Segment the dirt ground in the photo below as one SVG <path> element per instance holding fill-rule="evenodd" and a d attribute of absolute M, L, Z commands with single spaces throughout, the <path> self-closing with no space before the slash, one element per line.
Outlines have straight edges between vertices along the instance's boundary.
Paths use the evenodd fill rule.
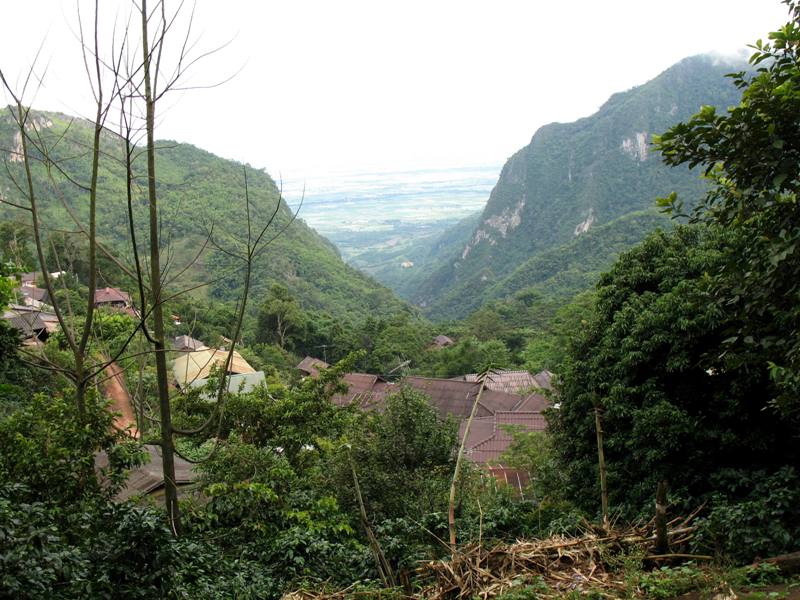
<path fill-rule="evenodd" d="M 104 396 L 112 402 L 110 409 L 119 414 L 115 417 L 114 425 L 120 429 L 125 430 L 127 429 L 132 437 L 139 439 L 139 434 L 136 424 L 136 420 L 130 395 L 125 384 L 123 371 L 114 361 L 104 369 L 104 381 L 101 382 L 99 387 Z"/>

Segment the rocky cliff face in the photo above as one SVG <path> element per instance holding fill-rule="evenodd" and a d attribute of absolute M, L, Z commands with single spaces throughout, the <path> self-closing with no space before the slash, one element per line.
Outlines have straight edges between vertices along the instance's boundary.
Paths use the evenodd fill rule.
<path fill-rule="evenodd" d="M 668 169 L 651 150 L 652 135 L 695 113 L 704 103 L 724 107 L 736 103 L 739 93 L 724 75 L 744 65 L 722 64 L 712 57 L 699 56 L 681 61 L 646 84 L 612 96 L 594 115 L 571 123 L 546 125 L 537 131 L 529 144 L 510 158 L 489 198 L 481 219 L 467 243 L 458 249 L 450 248 L 451 260 L 421 283 L 414 297 L 417 303 L 427 307 L 432 316 L 446 318 L 462 316 L 480 302 L 481 292 L 508 276 L 519 265 L 537 254 L 566 243 L 598 226 L 609 223 L 626 214 L 653 206 L 655 198 L 674 190 L 689 200 L 702 194 L 703 184 L 696 174 L 684 169 Z M 439 300 L 446 296 L 464 297 L 461 306 L 448 305 L 447 314 L 439 308 Z"/>

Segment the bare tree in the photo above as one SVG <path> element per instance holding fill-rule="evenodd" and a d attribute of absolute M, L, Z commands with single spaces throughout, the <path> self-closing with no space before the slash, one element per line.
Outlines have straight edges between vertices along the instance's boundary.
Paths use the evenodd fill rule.
<path fill-rule="evenodd" d="M 17 94 L 1 70 L 2 83 L 15 102 L 14 115 L 20 142 L 17 155 L 26 175 L 21 182 L 7 169 L 25 202 L 5 202 L 29 213 L 42 277 L 74 360 L 71 369 L 39 358 L 40 365 L 63 373 L 75 383 L 78 406 L 82 415 L 87 390 L 108 365 L 124 357 L 151 356 L 156 368 L 158 410 L 152 420 L 158 423 L 164 477 L 166 511 L 175 536 L 182 532 L 175 476 L 175 435 L 195 435 L 223 422 L 226 378 L 241 331 L 254 261 L 283 230 L 267 235 L 282 207 L 280 193 L 265 223 L 254 230 L 245 169 L 244 174 L 244 201 L 247 223 L 247 238 L 215 234 L 213 224 L 192 263 L 210 246 L 240 261 L 244 287 L 237 309 L 233 335 L 218 387 L 216 409 L 204 425 L 188 432 L 173 427 L 172 420 L 163 304 L 184 291 L 167 290 L 168 282 L 174 282 L 190 266 L 186 265 L 170 280 L 170 253 L 161 236 L 163 212 L 158 193 L 155 130 L 159 104 L 167 93 L 181 88 L 187 69 L 209 53 L 192 55 L 195 45 L 191 38 L 192 13 L 188 13 L 188 23 L 181 29 L 178 18 L 184 3 L 179 2 L 175 11 L 168 13 L 165 0 L 157 0 L 149 8 L 147 0 L 132 1 L 132 18 L 111 36 L 110 55 L 103 57 L 99 40 L 99 0 L 94 1 L 92 36 L 86 35 L 80 10 L 78 34 L 89 83 L 96 103 L 92 145 L 85 150 L 91 161 L 91 176 L 85 185 L 73 180 L 55 157 L 54 147 L 62 140 L 47 141 L 40 131 L 30 107 L 25 106 L 26 91 L 38 81 L 32 66 L 21 93 Z M 87 245 L 89 294 L 84 322 L 78 330 L 72 327 L 71 309 L 58 301 L 45 256 L 47 240 L 39 208 L 39 196 L 32 173 L 32 164 L 41 160 L 53 182 L 59 176 L 77 184 L 87 197 L 88 216 L 85 220 L 62 198 L 64 206 Z M 106 353 L 99 361 L 89 354 L 95 308 L 93 295 L 98 280 L 98 253 L 102 253 L 133 280 L 138 290 L 140 315 L 134 331 L 116 354 Z M 127 213 L 132 264 L 124 262 L 99 240 L 96 209 L 99 201 L 98 172 L 101 159 L 118 160 L 126 171 Z M 119 115 L 118 138 L 123 149 L 121 159 L 103 151 L 101 144 L 112 109 Z M 135 198 L 143 196 L 147 202 L 147 234 L 140 243 L 133 207 Z M 145 339 L 147 348 L 139 352 L 126 352 L 138 333 Z M 143 155 L 145 188 L 140 191 L 135 163 Z M 166 48 L 175 37 L 174 54 Z M 172 56 L 169 70 L 166 65 L 168 55 Z"/>

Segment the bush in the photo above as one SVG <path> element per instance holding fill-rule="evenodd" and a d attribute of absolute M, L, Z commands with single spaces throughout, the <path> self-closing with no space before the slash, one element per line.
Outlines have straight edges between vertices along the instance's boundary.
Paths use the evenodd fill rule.
<path fill-rule="evenodd" d="M 708 515 L 699 522 L 700 529 L 695 542 L 697 551 L 712 552 L 740 563 L 752 562 L 756 557 L 768 557 L 800 549 L 800 476 L 794 467 L 786 466 L 771 474 L 762 471 L 755 474 L 727 473 L 727 494 L 718 493 L 714 496 Z"/>

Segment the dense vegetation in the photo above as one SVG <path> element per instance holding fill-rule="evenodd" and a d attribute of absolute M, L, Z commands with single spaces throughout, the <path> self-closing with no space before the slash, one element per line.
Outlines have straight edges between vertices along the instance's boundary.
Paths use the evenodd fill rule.
<path fill-rule="evenodd" d="M 242 238 L 247 230 L 244 172 L 246 168 L 253 227 L 265 224 L 278 207 L 269 236 L 275 238 L 255 260 L 252 294 L 256 297 L 267 292 L 273 283 L 282 282 L 309 308 L 323 308 L 340 318 L 361 310 L 384 316 L 403 308 L 403 304 L 387 289 L 353 268 L 347 267 L 332 244 L 292 215 L 291 209 L 279 195 L 278 187 L 268 173 L 217 157 L 190 145 L 161 141 L 157 151 L 159 169 L 158 192 L 162 201 L 161 226 L 165 232 L 164 249 L 170 257 L 166 274 L 169 280 L 182 273 L 173 284 L 175 288 L 188 288 L 196 298 L 218 301 L 236 301 L 242 292 L 242 266 L 208 242 L 198 260 L 192 262 L 210 234 L 223 247 L 235 238 Z M 48 270 L 71 270 L 86 282 L 86 251 L 79 223 L 87 224 L 87 204 L 83 188 L 89 181 L 92 124 L 57 113 L 36 113 L 31 115 L 44 144 L 52 145 L 47 157 L 64 171 L 65 177 L 55 178 L 46 161 L 32 162 L 34 186 L 48 192 L 41 194 L 40 220 L 54 231 L 44 248 L 59 249 L 49 253 Z M 127 264 L 131 263 L 122 139 L 105 130 L 100 143 L 104 158 L 99 167 L 97 217 L 98 238 Z M 0 187 L 0 192 L 8 202 L 19 202 L 22 197 L 12 180 L 23 181 L 23 165 L 14 157 L 15 140 L 14 121 L 6 108 L 0 111 L 0 144 L 9 172 Z M 133 290 L 133 280 L 100 253 L 100 281 Z M 147 207 L 142 187 L 136 187 L 133 207 L 140 243 L 146 242 Z M 0 217 L 11 222 L 26 223 L 27 215 L 11 206 L 0 203 Z M 133 165 L 143 169 L 144 158 L 140 147 Z M 133 176 L 142 182 L 145 178 L 137 170 Z M 13 241 L 10 230 L 3 235 Z"/>
<path fill-rule="evenodd" d="M 113 426 L 115 416 L 92 389 L 78 403 L 74 386 L 61 375 L 72 367 L 64 332 L 51 335 L 39 354 L 21 352 L 18 334 L 0 322 L 0 598 L 275 598 L 300 586 L 407 595 L 421 592 L 415 566 L 422 560 L 448 556 L 448 495 L 456 461 L 457 423 L 440 417 L 423 395 L 401 386 L 380 411 L 364 411 L 331 403 L 344 373 L 357 369 L 384 372 L 408 360 L 412 369 L 445 377 L 481 370 L 486 363 L 558 369 L 557 403 L 549 413 L 549 433 L 512 431 L 513 442 L 502 461 L 531 473 L 532 487 L 517 495 L 474 467 L 455 479 L 458 543 L 466 546 L 573 532 L 601 514 L 597 436 L 600 422 L 611 506 L 622 520 L 650 517 L 656 484 L 667 481 L 672 515 L 703 507 L 691 550 L 721 562 L 749 563 L 754 557 L 797 550 L 800 537 L 800 424 L 798 342 L 800 131 L 800 6 L 789 1 L 793 21 L 758 46 L 751 61 L 757 71 L 733 76 L 742 101 L 725 115 L 708 108 L 656 139 L 666 163 L 704 168 L 712 186 L 704 199 L 687 197 L 689 223 L 657 231 L 619 257 L 593 290 L 571 300 L 507 282 L 500 287 L 511 296 L 488 302 L 464 320 L 433 328 L 405 305 L 349 322 L 337 317 L 344 306 L 371 306 L 385 291 L 376 287 L 364 298 L 342 298 L 342 289 L 313 292 L 286 275 L 263 282 L 243 329 L 241 351 L 266 373 L 265 383 L 246 393 L 221 392 L 209 402 L 221 374 L 213 372 L 207 387 L 173 395 L 169 409 L 180 454 L 196 462 L 200 481 L 181 501 L 182 528 L 170 529 L 166 511 L 144 499 L 117 501 L 127 470 L 143 461 L 140 443 Z M 137 381 L 141 441 L 159 444 L 152 352 L 138 352 L 143 319 L 101 310 L 93 319 L 76 309 L 69 324 L 91 323 L 87 357 L 125 351 L 119 361 Z M 574 255 L 538 254 L 524 270 L 542 275 L 542 283 L 586 276 L 631 241 L 617 227 L 632 223 L 653 224 L 653 215 L 632 213 L 574 241 Z M 630 596 L 670 598 L 712 577 L 694 565 L 643 573 L 644 555 L 630 555 L 619 565 Z M 237 306 L 184 297 L 168 301 L 167 309 L 192 318 L 171 326 L 170 333 L 201 332 L 206 341 L 229 333 Z M 0 228 L 3 242 L 0 305 L 12 300 L 12 275 L 33 259 L 25 228 L 12 224 Z M 54 255 L 72 257 L 61 292 L 65 298 L 87 299 L 83 256 L 54 241 Z M 320 347 L 339 364 L 303 381 L 289 368 L 300 353 L 319 354 Z M 506 599 L 552 592 L 541 580 L 520 580 Z M 745 581 L 771 581 L 776 572 L 755 566 L 737 573 Z M 458 343 L 444 349 L 428 349 L 434 332 L 452 333 Z M 686 189 L 660 202 L 678 217 Z M 577 269 L 576 255 L 595 254 L 598 261 Z M 29 362 L 47 356 L 50 372 L 37 371 Z M 109 263 L 108 278 L 125 277 Z"/>

